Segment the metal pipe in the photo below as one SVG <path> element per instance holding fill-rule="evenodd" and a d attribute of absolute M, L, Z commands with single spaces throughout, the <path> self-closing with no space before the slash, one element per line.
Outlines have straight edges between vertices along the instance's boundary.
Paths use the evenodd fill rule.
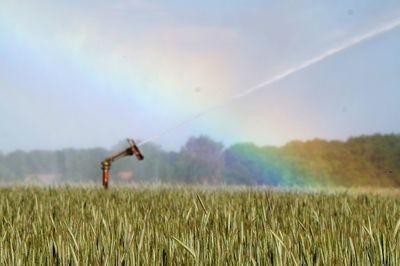
<path fill-rule="evenodd" d="M 106 160 L 101 163 L 102 167 L 103 175 L 103 186 L 106 190 L 108 188 L 109 172 L 109 171 L 111 164 L 108 160 Z"/>

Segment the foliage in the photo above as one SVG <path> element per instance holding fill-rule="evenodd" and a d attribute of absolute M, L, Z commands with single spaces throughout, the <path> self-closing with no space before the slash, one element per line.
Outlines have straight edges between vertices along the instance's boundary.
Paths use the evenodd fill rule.
<path fill-rule="evenodd" d="M 217 142 L 205 136 L 191 137 L 179 152 L 170 152 L 163 150 L 161 146 L 149 143 L 141 147 L 145 160 L 138 162 L 134 159 L 128 158 L 114 162 L 111 168 L 111 182 L 118 182 L 186 184 L 235 184 L 281 186 L 307 186 L 311 185 L 324 186 L 364 186 L 387 187 L 400 185 L 400 134 L 354 137 L 345 142 L 337 141 L 312 140 L 307 142 L 293 141 L 282 147 L 260 147 L 250 143 L 235 144 L 225 149 L 222 143 Z M 100 162 L 113 152 L 98 148 L 84 150 L 68 149 L 60 151 L 33 151 L 29 152 L 17 151 L 7 154 L 0 154 L 0 181 L 26 181 L 29 176 L 49 174 L 59 174 L 54 182 L 79 182 L 98 181 L 101 175 Z M 124 171 L 132 172 L 133 178 L 127 181 L 118 178 L 118 173 Z M 125 142 L 114 147 L 114 151 L 127 147 Z M 45 175 L 44 179 L 49 178 Z"/>
<path fill-rule="evenodd" d="M 380 187 L 399 186 L 400 182 L 400 135 L 375 135 L 350 138 L 347 142 L 316 140 L 306 142 L 294 141 L 280 148 L 268 147 L 258 147 L 253 144 L 241 144 L 233 145 L 225 151 L 225 168 L 224 177 L 227 183 L 248 184 L 255 185 L 259 184 L 277 186 L 300 186 L 307 185 L 330 186 L 376 186 Z"/>

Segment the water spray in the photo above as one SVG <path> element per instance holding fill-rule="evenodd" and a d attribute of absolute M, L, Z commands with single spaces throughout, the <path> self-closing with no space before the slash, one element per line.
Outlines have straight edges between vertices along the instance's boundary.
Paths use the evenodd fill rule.
<path fill-rule="evenodd" d="M 199 118 L 215 110 L 232 103 L 241 98 L 249 95 L 259 90 L 263 89 L 296 73 L 322 61 L 339 53 L 359 44 L 400 27 L 400 19 L 387 23 L 383 26 L 366 33 L 354 37 L 348 41 L 334 48 L 328 50 L 312 58 L 305 61 L 300 64 L 285 71 L 248 89 L 236 94 L 234 94 L 217 104 L 209 107 L 189 118 L 171 127 L 166 129 L 155 135 L 139 143 L 138 146 L 141 146 L 148 142 L 153 141 Z"/>
<path fill-rule="evenodd" d="M 127 139 L 128 143 L 130 147 L 107 158 L 101 162 L 103 175 L 103 185 L 106 190 L 108 187 L 109 175 L 109 171 L 111 167 L 112 162 L 122 157 L 135 155 L 138 160 L 143 160 L 144 158 L 139 149 L 135 143 L 133 139 Z"/>

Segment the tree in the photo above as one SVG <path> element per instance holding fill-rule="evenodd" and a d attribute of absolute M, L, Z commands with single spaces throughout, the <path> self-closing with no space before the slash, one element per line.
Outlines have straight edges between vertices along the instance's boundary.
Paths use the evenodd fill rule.
<path fill-rule="evenodd" d="M 218 183 L 220 180 L 221 171 L 223 167 L 223 151 L 224 147 L 222 143 L 213 141 L 207 136 L 202 135 L 198 137 L 191 137 L 180 151 L 177 163 L 177 172 L 181 180 L 192 183 Z"/>

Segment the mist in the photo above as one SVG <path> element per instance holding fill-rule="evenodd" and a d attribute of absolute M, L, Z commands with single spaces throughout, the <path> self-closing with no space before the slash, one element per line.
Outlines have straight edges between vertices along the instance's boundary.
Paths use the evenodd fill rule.
<path fill-rule="evenodd" d="M 396 187 L 400 185 L 400 135 L 393 134 L 387 135 L 377 135 L 354 137 L 344 141 L 326 141 L 318 139 L 306 142 L 292 141 L 281 147 L 265 146 L 261 147 L 251 143 L 239 143 L 226 147 L 220 142 L 203 135 L 189 138 L 179 151 L 166 151 L 159 145 L 151 143 L 144 144 L 140 149 L 144 157 L 144 161 L 137 161 L 134 156 L 125 157 L 112 163 L 110 175 L 110 185 L 168 184 L 173 185 L 207 185 L 211 186 L 234 185 L 281 187 Z M 58 185 L 65 184 L 94 184 L 101 185 L 101 162 L 113 152 L 125 149 L 128 145 L 124 140 L 109 149 L 100 148 L 86 149 L 67 149 L 55 151 L 38 150 L 26 152 L 16 151 L 0 155 L 0 180 L 2 184 Z"/>

